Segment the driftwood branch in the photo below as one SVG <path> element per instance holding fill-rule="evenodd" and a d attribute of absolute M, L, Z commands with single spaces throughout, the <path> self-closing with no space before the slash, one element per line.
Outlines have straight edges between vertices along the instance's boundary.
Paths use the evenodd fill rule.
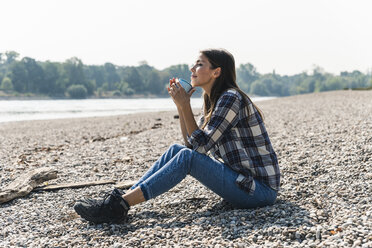
<path fill-rule="evenodd" d="M 114 187 L 116 188 L 123 189 L 127 189 L 131 187 L 136 183 L 138 182 L 136 181 L 128 181 L 130 180 L 122 182 L 117 182 Z"/>
<path fill-rule="evenodd" d="M 50 184 L 48 185 L 35 188 L 34 191 L 49 191 L 62 189 L 69 188 L 79 188 L 92 186 L 108 184 L 115 184 L 114 187 L 117 188 L 122 189 L 126 189 L 130 187 L 136 183 L 136 181 L 131 181 L 117 182 L 113 180 L 102 180 L 100 181 L 80 182 L 70 183 L 54 184 Z"/>
<path fill-rule="evenodd" d="M 33 190 L 37 191 L 48 191 L 61 189 L 70 188 L 79 188 L 91 186 L 109 184 L 113 184 L 116 182 L 113 180 L 103 180 L 99 181 L 83 182 L 68 183 L 54 184 L 49 184 L 45 186 L 38 187 Z"/>
<path fill-rule="evenodd" d="M 42 183 L 42 182 L 57 178 L 57 170 L 49 168 L 39 168 L 28 172 L 22 175 L 3 189 L 0 190 L 0 203 L 4 203 L 14 199 L 20 197 L 24 196 L 28 194 L 36 187 Z"/>
<path fill-rule="evenodd" d="M 32 191 L 49 191 L 62 189 L 69 188 L 79 188 L 98 185 L 111 184 L 115 184 L 114 187 L 116 188 L 125 189 L 129 188 L 137 182 L 135 181 L 129 181 L 117 182 L 114 180 L 106 180 L 96 181 L 80 182 L 70 183 L 52 184 L 41 186 L 39 185 L 46 181 L 57 178 L 57 170 L 52 169 L 48 168 L 40 168 L 28 172 L 22 175 L 3 189 L 0 190 L 0 204 L 10 201 L 16 198 L 21 197 L 28 195 Z"/>

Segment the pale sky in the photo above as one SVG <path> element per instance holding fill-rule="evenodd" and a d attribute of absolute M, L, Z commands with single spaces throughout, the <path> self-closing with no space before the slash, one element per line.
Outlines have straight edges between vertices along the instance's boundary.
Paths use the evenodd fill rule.
<path fill-rule="evenodd" d="M 314 64 L 323 67 L 325 71 L 337 74 L 341 71 L 351 71 L 356 69 L 365 72 L 372 67 L 372 1 L 367 0 L 190 0 L 60 0 L 0 0 L 0 52 L 11 50 L 19 52 L 21 57 L 28 56 L 41 61 L 62 61 L 75 56 L 81 59 L 84 64 L 101 64 L 109 62 L 119 65 L 135 65 L 144 60 L 158 69 L 181 63 L 192 64 L 197 57 L 200 50 L 206 48 L 225 48 L 235 56 L 237 66 L 242 63 L 252 63 L 260 73 L 268 73 L 275 69 L 276 73 L 291 75 L 312 70 Z"/>

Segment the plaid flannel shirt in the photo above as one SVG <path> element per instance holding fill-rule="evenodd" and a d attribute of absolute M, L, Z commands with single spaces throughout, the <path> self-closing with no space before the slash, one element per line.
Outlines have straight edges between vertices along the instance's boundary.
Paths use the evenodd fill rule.
<path fill-rule="evenodd" d="M 210 120 L 202 130 L 201 126 L 205 120 L 203 114 L 198 122 L 199 129 L 195 130 L 188 138 L 188 141 L 197 152 L 211 155 L 216 159 L 221 161 L 239 174 L 236 182 L 239 187 L 252 195 L 256 187 L 253 179 L 260 181 L 277 191 L 280 185 L 280 173 L 277 158 L 270 141 L 262 119 L 250 100 L 248 99 L 249 114 L 248 115 L 247 107 L 243 100 L 242 95 L 234 89 L 230 89 L 223 93 L 218 100 Z"/>

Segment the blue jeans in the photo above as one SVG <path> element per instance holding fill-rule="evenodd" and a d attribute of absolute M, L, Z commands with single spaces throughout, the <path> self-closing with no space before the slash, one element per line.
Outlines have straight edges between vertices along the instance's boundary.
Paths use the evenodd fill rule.
<path fill-rule="evenodd" d="M 273 204 L 278 193 L 265 184 L 255 180 L 256 186 L 253 194 L 249 194 L 241 189 L 235 182 L 239 174 L 224 164 L 206 155 L 197 152 L 181 145 L 175 144 L 170 147 L 153 165 L 137 183 L 130 188 L 133 189 L 139 186 L 143 193 L 146 200 L 154 198 L 172 188 L 184 179 L 188 174 L 192 176 L 214 192 L 230 203 L 235 207 L 242 208 L 254 208 Z"/>

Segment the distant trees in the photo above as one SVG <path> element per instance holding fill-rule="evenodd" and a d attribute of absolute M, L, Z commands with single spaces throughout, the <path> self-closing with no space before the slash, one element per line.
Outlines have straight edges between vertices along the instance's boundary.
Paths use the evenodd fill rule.
<path fill-rule="evenodd" d="M 251 94 L 263 96 L 285 96 L 308 93 L 343 89 L 348 88 L 363 88 L 372 86 L 371 75 L 361 73 L 360 71 L 346 72 L 341 72 L 340 75 L 335 75 L 325 72 L 321 67 L 316 67 L 311 74 L 303 73 L 290 76 L 280 76 L 274 72 L 272 73 L 262 75 L 258 74 L 257 78 L 253 81 L 250 79 L 243 80 L 241 74 L 243 70 L 239 67 L 237 70 L 238 80 L 239 85 L 247 92 Z"/>
<path fill-rule="evenodd" d="M 7 92 L 13 90 L 13 85 L 10 78 L 6 77 L 4 77 L 1 82 L 0 87 L 0 89 L 5 91 Z"/>
<path fill-rule="evenodd" d="M 87 92 L 88 97 L 89 96 L 93 95 L 94 92 L 96 87 L 93 81 L 87 79 L 84 72 L 83 68 L 83 64 L 81 60 L 75 57 L 74 57 L 70 59 L 69 59 L 64 63 L 63 64 L 62 69 L 63 69 L 61 74 L 63 78 L 64 79 L 60 82 L 63 84 L 63 88 L 68 88 L 72 85 L 79 85 L 84 86 Z"/>
<path fill-rule="evenodd" d="M 42 63 L 42 65 L 44 72 L 44 82 L 41 84 L 40 91 L 43 94 L 53 96 L 58 96 L 59 94 L 61 97 L 64 93 L 64 83 L 62 83 L 63 78 L 62 80 L 60 69 L 60 65 L 58 63 L 54 63 L 47 61 L 48 62 Z"/>
<path fill-rule="evenodd" d="M 70 85 L 67 89 L 67 94 L 70 98 L 77 99 L 83 99 L 87 97 L 88 92 L 84 85 L 78 84 L 80 85 Z"/>
<path fill-rule="evenodd" d="M 77 98 L 94 97 L 116 97 L 138 95 L 146 96 L 150 95 L 167 96 L 166 86 L 172 77 L 178 77 L 190 80 L 189 66 L 185 64 L 174 65 L 162 70 L 158 70 L 143 61 L 137 66 L 118 66 L 111 63 L 106 63 L 102 65 L 84 65 L 80 59 L 75 57 L 69 59 L 62 63 L 49 61 L 41 62 L 29 57 L 19 58 L 19 53 L 12 51 L 0 52 L 0 90 L 10 93 L 32 94 L 63 98 L 68 97 Z M 251 63 L 240 64 L 236 69 L 238 85 L 248 94 L 267 96 L 283 96 L 348 88 L 372 87 L 371 75 L 356 70 L 351 72 L 341 72 L 339 76 L 327 73 L 321 68 L 316 66 L 310 74 L 304 72 L 291 76 L 282 76 L 275 73 L 260 74 Z M 195 94 L 201 94 L 199 89 Z"/>
<path fill-rule="evenodd" d="M 18 53 L 14 51 L 8 51 L 6 52 L 5 53 L 5 59 L 6 57 L 5 64 L 8 65 L 9 65 L 16 61 L 16 60 L 19 56 L 19 53 Z"/>
<path fill-rule="evenodd" d="M 241 64 L 236 70 L 237 78 L 237 82 L 243 91 L 247 92 L 251 92 L 251 89 L 252 83 L 258 79 L 259 79 L 259 75 L 260 76 L 256 69 L 252 64 L 248 63 L 246 64 Z"/>

